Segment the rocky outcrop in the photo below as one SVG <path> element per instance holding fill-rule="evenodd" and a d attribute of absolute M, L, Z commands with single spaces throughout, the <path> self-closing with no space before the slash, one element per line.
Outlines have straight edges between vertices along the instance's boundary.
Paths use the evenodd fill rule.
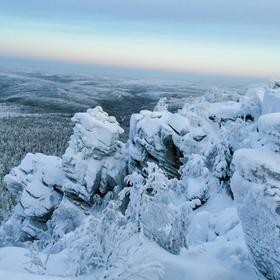
<path fill-rule="evenodd" d="M 71 119 L 75 123 L 74 132 L 69 142 L 69 146 L 63 156 L 63 170 L 66 178 L 63 184 L 63 191 L 68 198 L 79 203 L 85 203 L 92 206 L 97 201 L 100 196 L 104 196 L 108 191 L 112 191 L 116 185 L 123 185 L 123 179 L 127 172 L 126 164 L 127 160 L 125 145 L 118 140 L 120 135 L 123 131 L 114 117 L 111 117 L 103 111 L 101 107 L 97 107 L 93 109 L 89 109 L 86 113 L 78 113 Z"/>
<path fill-rule="evenodd" d="M 83 113 L 75 114 L 72 120 L 75 124 L 74 131 L 69 143 L 69 146 L 62 158 L 40 154 L 27 154 L 19 166 L 14 168 L 5 178 L 5 182 L 9 190 L 16 198 L 18 202 L 10 221 L 15 221 L 19 230 L 12 230 L 18 233 L 15 239 L 37 238 L 47 231 L 54 236 L 60 236 L 67 232 L 74 230 L 79 224 L 79 218 L 87 214 L 90 206 L 101 207 L 103 202 L 110 200 L 114 194 L 124 186 L 124 178 L 127 174 L 127 150 L 125 145 L 118 140 L 119 136 L 123 131 L 114 117 L 110 117 L 100 106 Z M 7 224 L 12 224 L 9 220 Z"/>
<path fill-rule="evenodd" d="M 271 88 L 274 89 L 279 89 L 280 87 L 280 80 L 278 79 L 274 79 L 276 80 L 272 80 L 271 83 Z"/>
<path fill-rule="evenodd" d="M 233 163 L 233 167 L 235 171 L 231 181 L 231 185 L 245 235 L 245 239 L 250 251 L 257 270 L 268 279 L 273 280 L 280 279 L 280 239 L 279 235 L 280 221 L 280 155 L 271 151 L 258 149 L 241 149 L 234 154 Z"/>
<path fill-rule="evenodd" d="M 264 144 L 268 145 L 274 150 L 279 152 L 280 150 L 280 113 L 272 113 L 270 114 L 263 115 L 259 118 L 258 123 L 258 128 L 261 134 L 264 139 Z"/>
<path fill-rule="evenodd" d="M 235 152 L 233 157 L 232 168 L 234 172 L 231 181 L 231 186 L 246 240 L 252 259 L 259 274 L 270 280 L 275 280 L 280 278 L 280 240 L 279 236 L 280 220 L 280 115 L 280 95 L 278 83 L 274 83 L 271 87 L 264 92 L 262 103 L 262 114 L 256 123 L 258 134 L 250 137 L 258 140 L 252 142 L 253 149 L 241 149 Z"/>
<path fill-rule="evenodd" d="M 166 111 L 156 112 L 146 111 L 142 111 L 138 114 L 132 115 L 130 123 L 130 144 L 129 148 L 130 162 L 130 170 L 137 168 L 140 172 L 147 162 L 155 162 L 167 173 L 169 177 L 178 177 L 179 175 L 178 171 L 181 164 L 180 160 L 183 156 L 182 152 L 174 142 L 174 135 L 180 135 L 188 132 L 188 121 L 181 116 L 177 116 L 178 118 L 177 123 L 175 120 L 176 116 Z"/>
<path fill-rule="evenodd" d="M 277 85 L 279 84 L 275 84 L 274 83 L 273 88 L 267 89 L 265 93 L 263 98 L 263 102 L 262 113 L 265 114 L 279 112 L 280 110 L 280 89 Z"/>
<path fill-rule="evenodd" d="M 5 178 L 6 185 L 9 191 L 15 195 L 18 202 L 16 215 L 17 215 L 23 220 L 22 227 L 23 234 L 32 238 L 36 237 L 38 230 L 46 228 L 45 224 L 52 215 L 53 211 L 59 204 L 62 198 L 61 188 L 63 183 L 64 175 L 61 166 L 61 159 L 53 156 L 48 156 L 41 154 L 30 154 L 29 152 L 18 167 L 13 168 L 11 172 Z"/>
<path fill-rule="evenodd" d="M 258 134 L 251 135 L 251 139 L 257 139 L 250 144 L 255 148 L 251 149 L 240 149 L 234 153 L 232 164 L 233 175 L 231 181 L 231 187 L 245 236 L 245 239 L 258 274 L 267 279 L 272 280 L 280 279 L 280 239 L 279 235 L 280 223 L 280 117 L 280 94 L 278 84 L 276 81 L 271 87 L 264 92 L 262 103 L 262 114 L 256 124 Z"/>

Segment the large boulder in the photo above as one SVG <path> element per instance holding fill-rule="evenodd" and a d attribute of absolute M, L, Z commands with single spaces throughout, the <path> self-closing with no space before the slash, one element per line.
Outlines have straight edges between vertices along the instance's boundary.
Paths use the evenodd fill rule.
<path fill-rule="evenodd" d="M 259 273 L 271 280 L 276 280 L 280 279 L 280 238 L 279 234 L 280 224 L 280 155 L 269 150 L 253 149 L 242 149 L 235 152 L 232 165 L 235 172 L 231 181 L 231 186 L 238 211 L 241 220 L 246 242 L 248 246 L 254 263 Z"/>

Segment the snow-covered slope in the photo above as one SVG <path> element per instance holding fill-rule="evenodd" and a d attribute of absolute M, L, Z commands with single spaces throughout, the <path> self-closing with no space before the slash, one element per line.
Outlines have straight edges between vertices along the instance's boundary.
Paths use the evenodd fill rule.
<path fill-rule="evenodd" d="M 126 144 L 118 139 L 123 131 L 114 117 L 110 117 L 101 107 L 90 109 L 85 113 L 77 113 L 72 119 L 75 125 L 69 146 L 62 158 L 52 157 L 39 154 L 28 154 L 19 166 L 14 168 L 5 179 L 8 189 L 16 196 L 17 204 L 10 219 L 1 225 L 0 276 L 12 279 L 24 279 L 28 273 L 45 274 L 35 279 L 78 276 L 82 279 L 130 279 L 201 280 L 205 279 L 252 280 L 262 276 L 272 280 L 280 279 L 279 249 L 279 186 L 280 182 L 279 157 L 279 110 L 280 90 L 273 87 L 249 90 L 245 96 L 203 96 L 175 113 L 169 112 L 164 100 L 160 100 L 154 111 L 145 110 L 131 116 L 129 138 Z M 13 259 L 15 254 L 28 256 Z"/>

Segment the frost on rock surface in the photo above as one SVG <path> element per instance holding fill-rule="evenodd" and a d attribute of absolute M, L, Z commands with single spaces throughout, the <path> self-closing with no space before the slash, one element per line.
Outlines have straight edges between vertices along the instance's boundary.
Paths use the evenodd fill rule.
<path fill-rule="evenodd" d="M 247 145 L 253 149 L 240 149 L 235 152 L 233 157 L 232 166 L 233 175 L 231 179 L 231 188 L 233 192 L 235 201 L 242 224 L 246 242 L 258 273 L 267 279 L 275 280 L 280 278 L 280 244 L 279 231 L 280 221 L 279 217 L 280 193 L 280 156 L 279 152 L 280 138 L 280 117 L 279 113 L 280 109 L 280 94 L 278 85 L 273 83 L 272 87 L 265 90 L 262 99 L 262 114 L 257 121 L 255 127 L 256 133 L 251 130 L 248 135 L 251 140 L 251 145 Z"/>
<path fill-rule="evenodd" d="M 235 172 L 233 176 L 231 184 L 239 214 L 241 219 L 246 241 L 251 253 L 255 264 L 260 273 L 268 279 L 276 280 L 280 278 L 280 239 L 279 235 L 280 219 L 280 155 L 271 151 L 258 149 L 241 149 L 234 154 L 233 164 Z"/>
<path fill-rule="evenodd" d="M 30 154 L 29 152 L 18 167 L 13 168 L 11 172 L 5 178 L 5 182 L 9 190 L 15 195 L 18 202 L 16 209 L 15 216 L 18 216 L 18 220 L 22 220 L 21 229 L 27 236 L 34 237 L 37 235 L 38 231 L 45 229 L 45 223 L 51 216 L 54 210 L 58 205 L 62 199 L 62 195 L 60 190 L 62 185 L 64 176 L 61 167 L 61 159 L 53 156 L 48 156 L 41 154 Z"/>
<path fill-rule="evenodd" d="M 23 238 L 37 238 L 46 231 L 49 236 L 58 238 L 80 225 L 79 218 L 83 219 L 87 212 L 85 206 L 95 205 L 98 207 L 112 198 L 117 189 L 123 187 L 123 180 L 127 173 L 126 149 L 124 144 L 118 141 L 119 134 L 124 132 L 114 117 L 110 117 L 99 106 L 94 109 L 90 109 L 85 113 L 78 113 L 72 118 L 76 124 L 68 147 L 62 159 L 41 154 L 28 154 L 19 166 L 13 169 L 5 178 L 6 185 L 10 192 L 16 196 L 18 202 L 16 206 L 15 213 L 6 224 L 6 228 L 12 227 L 14 232 L 18 231 L 16 239 L 24 233 Z M 16 230 L 12 224 L 18 225 Z"/>
<path fill-rule="evenodd" d="M 129 152 L 130 161 L 129 165 L 131 170 L 136 169 L 140 171 L 145 167 L 147 162 L 154 162 L 159 165 L 160 168 L 163 169 L 169 178 L 179 178 L 179 169 L 182 164 L 181 160 L 184 155 L 184 151 L 181 147 L 185 138 L 191 136 L 195 143 L 203 140 L 206 136 L 204 131 L 198 128 L 193 129 L 192 133 L 190 133 L 190 126 L 188 118 L 179 113 L 175 113 L 173 114 L 165 110 L 152 112 L 144 110 L 137 114 L 132 115 L 130 123 Z"/>
<path fill-rule="evenodd" d="M 66 195 L 73 200 L 85 202 L 91 206 L 95 201 L 94 195 L 101 196 L 112 190 L 114 186 L 123 183 L 123 179 L 126 174 L 126 167 L 125 146 L 118 140 L 120 134 L 124 132 L 114 117 L 110 117 L 107 113 L 103 111 L 101 107 L 87 110 L 87 113 L 78 113 L 71 119 L 75 123 L 74 132 L 70 141 L 69 146 L 63 156 L 63 168 L 66 179 L 63 186 L 63 190 Z"/>
<path fill-rule="evenodd" d="M 273 149 L 278 152 L 280 152 L 280 113 L 269 113 L 271 114 L 266 114 L 261 116 L 258 121 L 258 128 L 264 139 L 266 143 L 267 144 Z"/>
<path fill-rule="evenodd" d="M 263 98 L 263 104 L 262 113 L 265 114 L 271 113 L 280 112 L 280 88 L 274 85 L 272 89 L 267 89 Z"/>

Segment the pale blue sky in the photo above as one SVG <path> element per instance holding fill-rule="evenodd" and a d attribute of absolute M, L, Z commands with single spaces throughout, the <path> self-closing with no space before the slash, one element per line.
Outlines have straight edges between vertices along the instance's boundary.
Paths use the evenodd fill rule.
<path fill-rule="evenodd" d="M 264 78 L 270 78 L 279 77 L 280 69 L 280 1 L 276 0 L 214 0 L 210 1 L 204 0 L 93 0 L 10 0 L 0 2 L 0 55 L 54 61 L 68 62 L 80 64 L 95 65 L 185 73 L 245 76 Z"/>

